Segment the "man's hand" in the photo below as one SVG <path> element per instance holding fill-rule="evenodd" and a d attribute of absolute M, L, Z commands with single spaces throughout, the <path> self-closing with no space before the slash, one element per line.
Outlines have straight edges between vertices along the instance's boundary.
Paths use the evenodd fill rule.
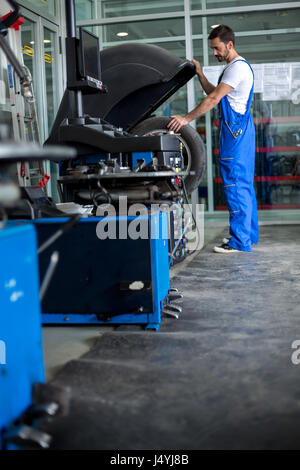
<path fill-rule="evenodd" d="M 211 83 L 208 80 L 205 76 L 201 65 L 198 61 L 193 59 L 192 62 L 194 63 L 197 76 L 204 91 L 207 95 L 208 95 L 214 91 L 216 87 Z"/>
<path fill-rule="evenodd" d="M 184 116 L 185 117 L 181 116 L 175 115 L 177 116 L 171 116 L 173 119 L 168 123 L 167 127 L 171 130 L 175 132 L 178 132 L 182 126 L 189 124 L 190 120 Z"/>
<path fill-rule="evenodd" d="M 197 62 L 199 61 L 193 59 L 192 61 L 194 64 L 196 68 L 196 72 L 199 77 L 203 75 L 202 68 L 200 64 L 200 62 Z"/>

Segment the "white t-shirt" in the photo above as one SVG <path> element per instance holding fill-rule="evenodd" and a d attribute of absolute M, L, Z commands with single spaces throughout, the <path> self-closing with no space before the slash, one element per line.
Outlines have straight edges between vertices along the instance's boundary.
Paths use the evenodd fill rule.
<path fill-rule="evenodd" d="M 223 76 L 221 82 L 226 84 L 234 88 L 227 96 L 230 104 L 234 111 L 243 114 L 246 112 L 246 108 L 250 92 L 252 87 L 253 81 L 253 74 L 248 64 L 239 60 L 245 60 L 243 57 L 239 56 L 225 66 L 223 72 Z M 234 62 L 239 61 L 236 63 Z"/>

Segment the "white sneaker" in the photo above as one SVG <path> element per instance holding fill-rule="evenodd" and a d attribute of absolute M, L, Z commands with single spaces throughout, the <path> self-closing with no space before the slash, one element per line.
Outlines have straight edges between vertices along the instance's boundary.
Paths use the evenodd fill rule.
<path fill-rule="evenodd" d="M 240 250 L 235 249 L 229 245 L 224 243 L 220 246 L 215 246 L 213 249 L 214 252 L 219 253 L 232 253 L 242 251 Z"/>

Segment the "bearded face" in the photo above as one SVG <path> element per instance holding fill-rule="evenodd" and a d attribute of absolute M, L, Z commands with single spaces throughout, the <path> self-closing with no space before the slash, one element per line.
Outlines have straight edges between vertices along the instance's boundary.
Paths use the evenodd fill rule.
<path fill-rule="evenodd" d="M 217 38 L 210 40 L 210 46 L 213 50 L 213 55 L 217 58 L 218 62 L 221 62 L 226 61 L 233 47 L 233 45 L 232 41 L 230 41 L 226 44 L 219 39 L 220 38 Z"/>
<path fill-rule="evenodd" d="M 215 56 L 219 62 L 221 62 L 225 61 L 228 57 L 230 53 L 230 51 L 227 45 L 225 43 L 224 47 L 225 45 L 225 51 L 224 51 L 221 53 L 219 53 L 215 54 Z"/>

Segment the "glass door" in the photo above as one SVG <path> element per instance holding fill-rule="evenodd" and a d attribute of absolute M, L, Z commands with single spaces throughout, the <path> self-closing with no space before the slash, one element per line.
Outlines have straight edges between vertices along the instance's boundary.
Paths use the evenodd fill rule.
<path fill-rule="evenodd" d="M 21 43 L 23 59 L 24 64 L 29 70 L 32 76 L 33 82 L 33 88 L 34 94 L 38 103 L 40 94 L 39 85 L 37 78 L 38 74 L 37 47 L 37 31 L 38 27 L 37 22 L 31 20 L 27 18 L 24 18 L 24 24 L 21 31 Z M 38 141 L 39 137 L 36 135 L 30 136 L 30 123 L 25 119 L 25 134 L 27 140 L 33 140 Z M 41 121 L 41 116 L 38 114 L 39 121 Z M 39 113 L 39 110 L 36 111 Z"/>
<path fill-rule="evenodd" d="M 59 66 L 60 60 L 58 37 L 58 30 L 53 26 L 49 27 L 49 26 L 42 25 L 43 39 L 43 79 L 45 103 L 44 108 L 44 130 L 45 138 L 47 138 L 49 134 L 56 115 L 62 93 L 61 84 L 62 78 L 60 73 L 61 67 Z"/>
<path fill-rule="evenodd" d="M 36 101 L 36 109 L 38 117 L 40 138 L 42 144 L 47 138 L 51 129 L 60 101 L 62 94 L 62 74 L 61 55 L 59 49 L 58 27 L 49 21 L 41 17 L 23 9 L 24 19 L 24 24 L 21 28 L 21 39 L 23 58 L 24 63 L 29 69 L 32 75 L 33 85 Z M 57 169 L 57 165 L 48 163 L 46 165 L 45 171 L 52 176 L 47 188 L 49 195 L 58 200 L 58 195 L 56 185 Z M 26 136 L 29 138 L 28 128 L 25 121 Z"/>
<path fill-rule="evenodd" d="M 47 138 L 51 130 L 60 102 L 62 95 L 62 74 L 61 57 L 59 50 L 58 28 L 46 20 L 42 20 L 42 35 L 43 39 L 42 46 L 42 61 L 43 67 L 42 74 L 43 80 L 44 110 L 43 120 L 44 124 L 44 140 Z M 57 190 L 58 164 L 51 162 L 50 164 L 51 184 L 51 195 L 56 202 L 59 202 L 59 195 Z"/>
<path fill-rule="evenodd" d="M 56 114 L 62 93 L 62 76 L 61 57 L 59 50 L 58 27 L 50 22 L 36 15 L 30 13 L 30 17 L 25 16 L 25 22 L 21 29 L 21 38 L 24 64 L 28 67 L 32 75 L 34 88 L 37 104 L 40 126 L 41 142 L 44 142 L 48 136 Z"/>

